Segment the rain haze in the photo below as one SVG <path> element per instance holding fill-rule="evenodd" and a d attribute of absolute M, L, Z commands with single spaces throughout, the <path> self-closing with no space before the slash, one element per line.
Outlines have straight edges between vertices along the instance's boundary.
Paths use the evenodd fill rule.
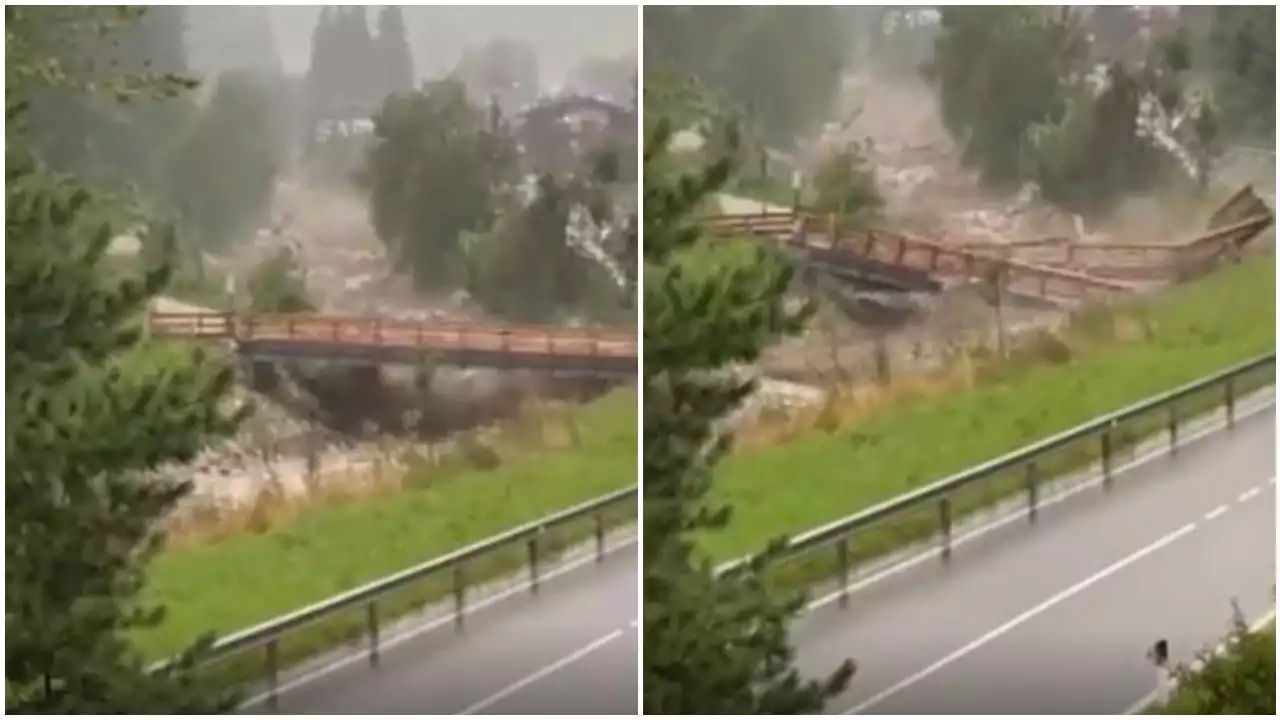
<path fill-rule="evenodd" d="M 492 40 L 503 37 L 526 41 L 537 55 L 542 83 L 546 85 L 559 85 L 574 66 L 590 56 L 628 56 L 636 53 L 637 21 L 635 8 L 613 6 L 591 7 L 520 7 L 406 6 L 402 9 L 419 78 L 447 73 L 469 48 L 479 47 Z M 323 6 L 257 7 L 196 7 L 191 8 L 188 35 L 195 69 L 205 72 L 223 70 L 232 59 L 225 49 L 242 46 L 245 28 L 258 13 L 266 17 L 282 71 L 291 74 L 304 74 L 310 62 L 312 33 Z"/>

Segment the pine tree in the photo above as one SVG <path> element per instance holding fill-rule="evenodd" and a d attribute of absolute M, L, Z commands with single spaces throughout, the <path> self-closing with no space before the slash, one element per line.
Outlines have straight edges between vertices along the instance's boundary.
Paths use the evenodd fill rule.
<path fill-rule="evenodd" d="M 384 6 L 379 15 L 377 44 L 382 63 L 381 73 L 385 96 L 410 91 L 414 88 L 414 61 L 409 44 L 402 11 L 399 6 Z"/>
<path fill-rule="evenodd" d="M 111 280 L 102 262 L 109 241 L 120 231 L 102 220 L 119 213 L 74 181 L 48 173 L 30 153 L 30 138 L 10 131 L 6 139 L 6 556 L 6 711 L 17 713 L 208 713 L 231 709 L 235 698 L 199 687 L 189 670 L 200 644 L 165 672 L 151 672 L 131 642 L 132 634 L 160 621 L 162 613 L 139 600 L 147 561 L 160 544 L 164 516 L 191 490 L 189 484 L 148 475 L 161 464 L 187 462 L 209 440 L 231 433 L 241 414 L 224 415 L 219 404 L 232 383 L 231 369 L 213 366 L 194 351 L 188 361 L 157 366 L 143 362 L 138 341 L 145 304 L 169 279 L 161 269 L 141 279 Z M 6 120 L 15 128 L 26 108 L 22 96 L 6 98 Z M 7 54 L 8 61 L 42 65 L 44 56 Z"/>
<path fill-rule="evenodd" d="M 645 130 L 644 161 L 645 358 L 644 485 L 644 713 L 651 714 L 797 714 L 821 711 L 826 700 L 845 690 L 853 674 L 853 663 L 846 661 L 831 676 L 817 681 L 800 679 L 788 637 L 790 623 L 803 607 L 803 596 L 770 586 L 762 573 L 776 554 L 776 543 L 753 558 L 743 571 L 720 577 L 697 546 L 698 535 L 729 523 L 732 509 L 709 502 L 714 463 L 729 449 L 729 437 L 717 427 L 755 389 L 754 381 L 737 379 L 724 372 L 730 364 L 753 362 L 768 342 L 801 329 L 812 311 L 788 312 L 782 301 L 792 273 L 778 254 L 760 249 L 754 262 L 706 270 L 683 261 L 684 253 L 700 239 L 696 210 L 731 177 L 731 161 L 721 160 L 695 175 L 680 175 L 666 150 L 672 126 L 664 120 Z M 737 133 L 729 132 L 731 149 Z"/>
<path fill-rule="evenodd" d="M 305 81 L 307 116 L 307 146 L 315 141 L 322 122 L 335 119 L 336 113 L 334 97 L 336 93 L 335 83 L 336 79 L 334 66 L 335 54 L 335 29 L 334 10 L 332 6 L 323 6 L 312 32 L 310 59 Z"/>

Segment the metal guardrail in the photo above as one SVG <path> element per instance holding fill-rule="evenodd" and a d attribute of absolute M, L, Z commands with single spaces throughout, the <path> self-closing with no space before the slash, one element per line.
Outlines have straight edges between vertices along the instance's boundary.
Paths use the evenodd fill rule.
<path fill-rule="evenodd" d="M 464 570 L 469 563 L 520 543 L 525 543 L 531 593 L 538 593 L 540 576 L 540 539 L 548 530 L 590 517 L 594 520 L 595 559 L 602 562 L 606 548 L 605 510 L 637 502 L 638 486 L 633 485 L 522 525 L 455 551 L 221 638 L 196 660 L 202 666 L 259 648 L 265 651 L 265 677 L 268 687 L 266 696 L 268 707 L 276 709 L 280 671 L 279 644 L 282 638 L 341 612 L 359 607 L 365 607 L 365 629 L 371 666 L 379 663 L 380 618 L 377 602 L 395 591 L 444 572 L 451 572 L 455 625 L 460 631 L 464 624 L 468 579 Z M 157 672 L 170 666 L 173 660 L 152 667 Z"/>
<path fill-rule="evenodd" d="M 839 602 L 845 602 L 853 564 L 850 559 L 850 537 L 898 516 L 936 503 L 942 560 L 950 560 L 953 519 L 951 498 L 954 494 L 994 475 L 1021 467 L 1025 468 L 1025 486 L 1030 521 L 1035 522 L 1039 500 L 1039 475 L 1036 461 L 1047 454 L 1075 442 L 1098 437 L 1104 489 L 1112 482 L 1113 433 L 1122 422 L 1162 410 L 1168 411 L 1166 427 L 1172 449 L 1177 449 L 1179 421 L 1177 402 L 1221 385 L 1228 427 L 1235 425 L 1236 380 L 1247 374 L 1275 364 L 1276 354 L 1272 352 L 1093 420 L 846 517 L 792 537 L 781 550 L 780 559 L 785 560 L 832 545 L 836 552 L 836 575 L 842 594 Z M 752 558 L 748 557 L 722 564 L 716 571 L 721 574 L 741 572 L 747 568 Z"/>

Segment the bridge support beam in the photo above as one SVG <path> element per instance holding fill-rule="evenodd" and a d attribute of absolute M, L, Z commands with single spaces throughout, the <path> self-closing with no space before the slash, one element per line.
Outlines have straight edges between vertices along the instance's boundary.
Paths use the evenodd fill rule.
<path fill-rule="evenodd" d="M 279 386 L 280 376 L 274 362 L 266 360 L 260 360 L 245 358 L 242 362 L 242 370 L 246 379 L 246 383 L 253 391 L 266 394 L 272 392 Z"/>

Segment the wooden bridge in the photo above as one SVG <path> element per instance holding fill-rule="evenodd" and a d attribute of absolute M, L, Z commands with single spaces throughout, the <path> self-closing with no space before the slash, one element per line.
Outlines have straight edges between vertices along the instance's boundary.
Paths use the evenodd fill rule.
<path fill-rule="evenodd" d="M 231 343 L 242 356 L 264 360 L 311 359 L 383 364 L 415 364 L 424 360 L 456 366 L 561 371 L 598 375 L 634 376 L 637 371 L 637 334 L 630 331 L 554 328 L 526 325 L 424 321 L 314 314 L 239 314 L 212 312 L 151 312 L 149 316 L 149 331 L 153 336 Z"/>
<path fill-rule="evenodd" d="M 772 239 L 797 260 L 843 278 L 862 288 L 906 292 L 930 291 L 949 281 L 1000 279 L 1006 295 L 1069 307 L 1085 301 L 1133 293 L 1143 284 L 1190 280 L 1208 273 L 1225 256 L 1236 253 L 1275 221 L 1271 209 L 1247 186 L 1238 191 L 1211 216 L 1206 232 L 1185 242 L 1143 244 L 1106 243 L 1088 244 L 1072 242 L 1064 238 L 1006 243 L 949 244 L 895 231 L 843 229 L 834 217 L 820 217 L 800 212 L 765 212 L 757 214 L 715 215 L 704 219 L 704 228 L 717 235 L 750 235 Z"/>

